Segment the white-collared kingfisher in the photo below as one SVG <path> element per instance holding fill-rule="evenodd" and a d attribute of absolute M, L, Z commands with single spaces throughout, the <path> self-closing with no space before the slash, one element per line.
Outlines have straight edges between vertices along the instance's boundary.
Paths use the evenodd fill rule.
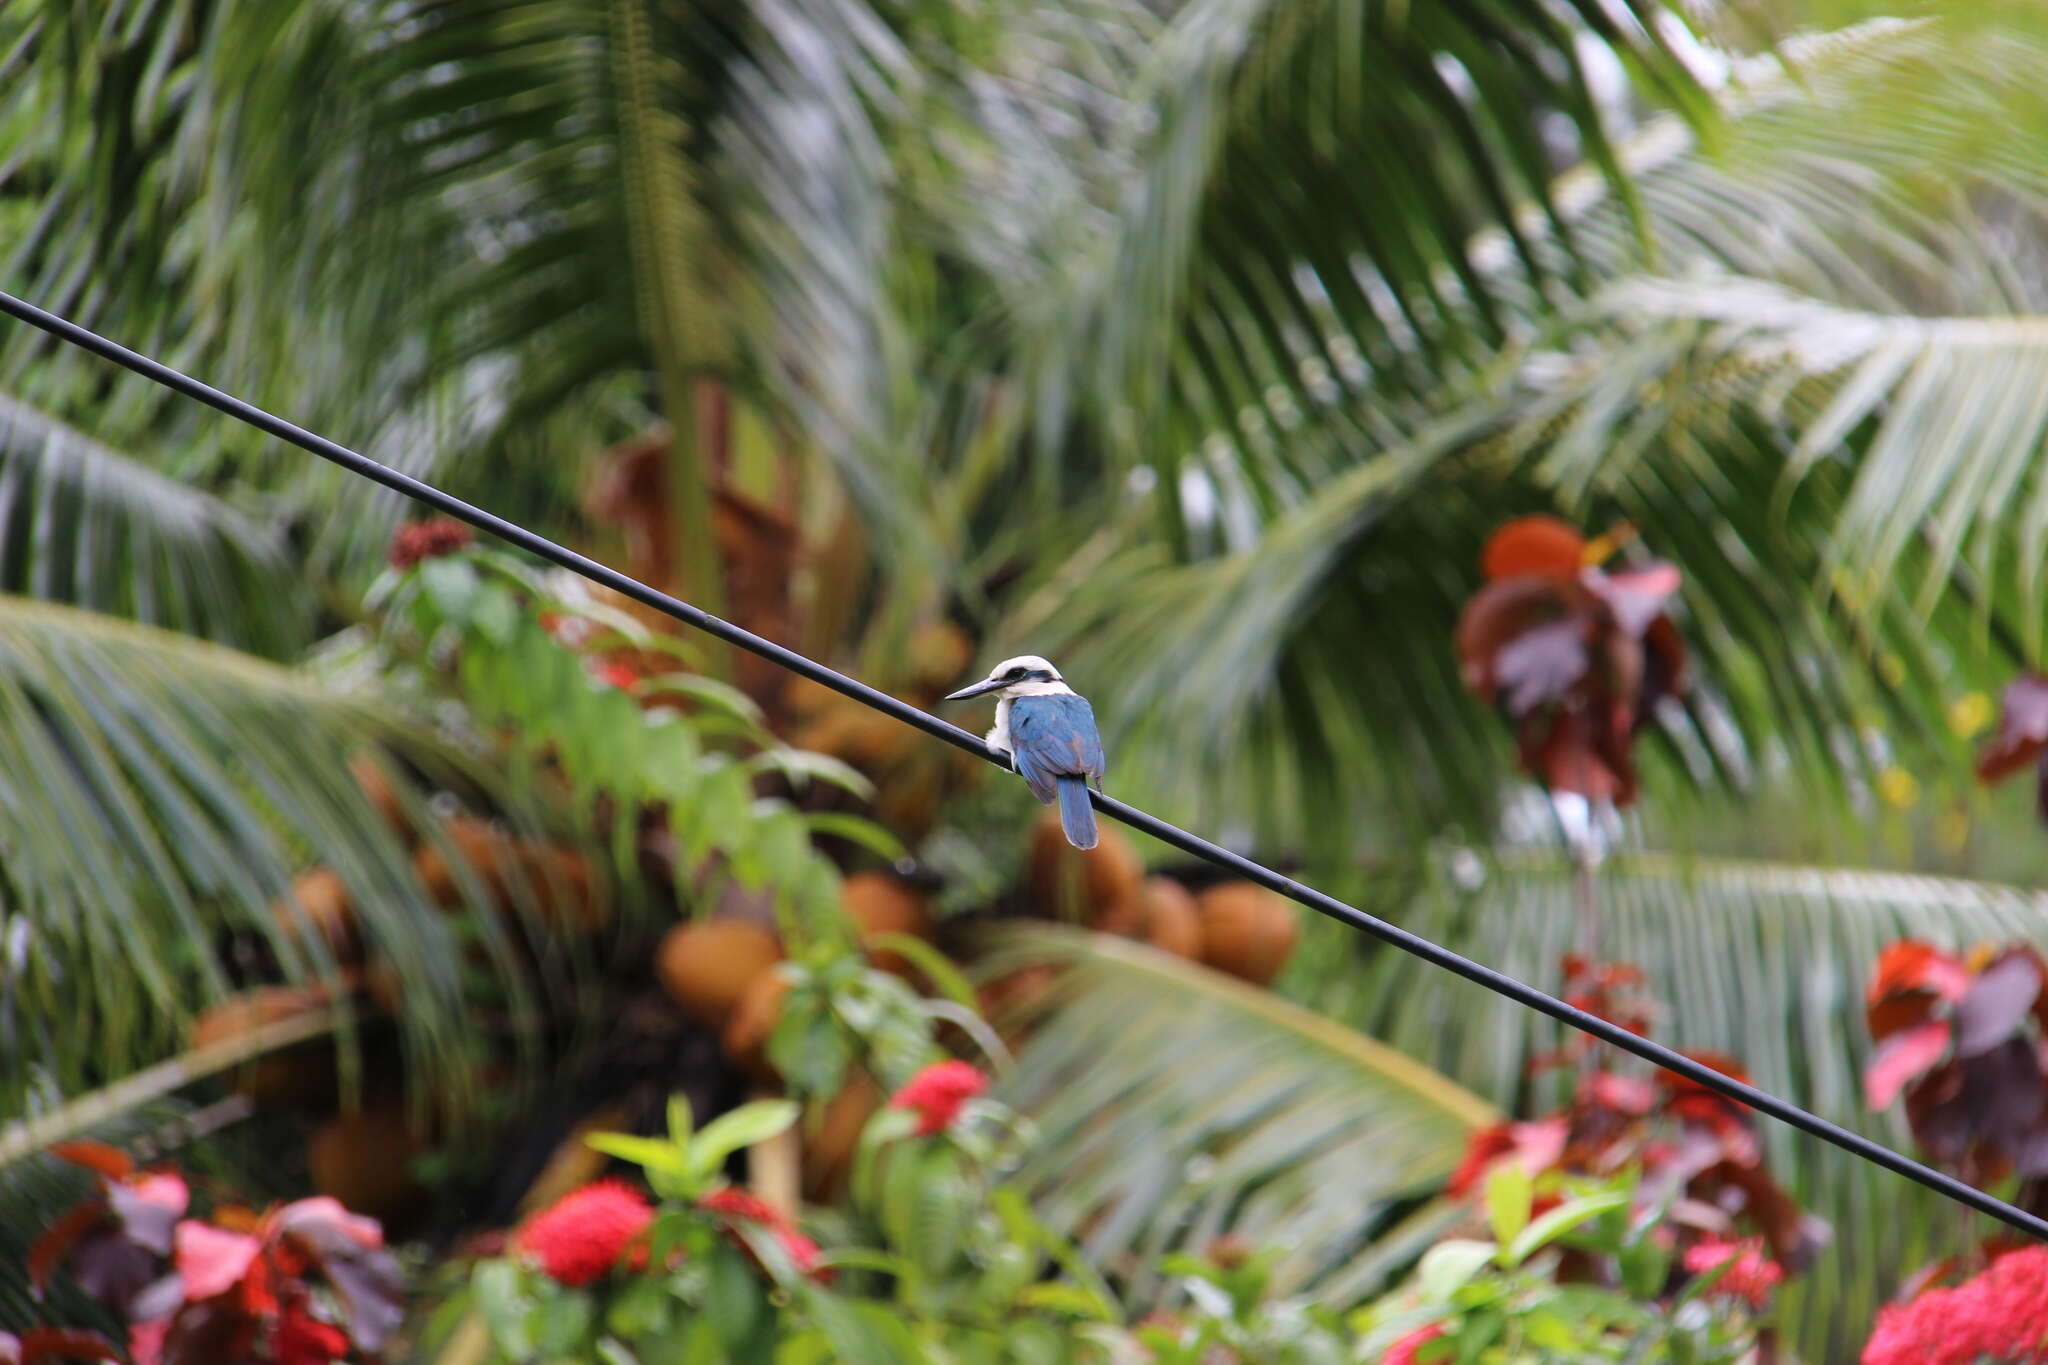
<path fill-rule="evenodd" d="M 1065 837 L 1077 848 L 1092 849 L 1099 842 L 1095 817 L 1086 788 L 1091 781 L 1099 791 L 1106 763 L 1090 703 L 1067 685 L 1056 668 L 1043 657 L 1026 655 L 999 662 L 985 680 L 942 698 L 950 702 L 993 693 L 997 697 L 995 724 L 985 738 L 990 747 L 1006 753 L 1042 805 L 1058 800 Z"/>

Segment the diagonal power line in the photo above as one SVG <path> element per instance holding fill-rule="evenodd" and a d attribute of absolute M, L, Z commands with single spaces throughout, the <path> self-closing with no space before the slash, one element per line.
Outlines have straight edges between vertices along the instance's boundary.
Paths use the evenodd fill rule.
<path fill-rule="evenodd" d="M 751 653 L 756 654 L 1005 769 L 1011 766 L 979 737 L 948 722 L 429 485 L 234 397 L 32 304 L 0 291 L 0 311 L 415 500 Z M 2019 1207 L 1535 988 L 1113 798 L 1090 791 L 1091 800 L 1100 812 L 1177 849 L 1233 871 L 1244 878 L 1421 959 L 1876 1164 L 2047 1242 L 2048 1220 Z"/>

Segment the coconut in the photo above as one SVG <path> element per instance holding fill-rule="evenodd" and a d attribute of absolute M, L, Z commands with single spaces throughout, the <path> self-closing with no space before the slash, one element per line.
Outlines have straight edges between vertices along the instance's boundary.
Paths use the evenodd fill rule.
<path fill-rule="evenodd" d="M 1203 933 L 1201 919 L 1194 897 L 1177 881 L 1157 876 L 1145 879 L 1136 895 L 1108 909 L 1092 925 L 1097 931 L 1137 939 L 1163 951 L 1185 958 L 1198 959 L 1202 956 Z"/>
<path fill-rule="evenodd" d="M 1249 882 L 1236 881 L 1208 888 L 1196 899 L 1202 928 L 1202 961 L 1213 967 L 1259 985 L 1270 983 L 1284 965 L 1298 938 L 1298 924 L 1291 905 L 1281 898 Z"/>
<path fill-rule="evenodd" d="M 336 1198 L 351 1211 L 371 1216 L 388 1225 L 405 1222 L 419 1214 L 427 1192 L 409 1173 L 408 1162 L 425 1145 L 407 1121 L 402 1105 L 386 1101 L 331 1118 L 315 1129 L 308 1140 L 307 1164 L 313 1187 L 320 1193 Z"/>
<path fill-rule="evenodd" d="M 755 977 L 735 1004 L 722 1032 L 722 1045 L 728 1058 L 757 1079 L 772 1080 L 777 1076 L 766 1057 L 766 1047 L 781 1018 L 785 999 L 791 988 L 790 981 L 779 972 L 771 969 Z"/>
<path fill-rule="evenodd" d="M 767 928 L 744 919 L 727 917 L 679 925 L 668 932 L 657 949 L 656 971 L 665 989 L 688 1016 L 709 1027 L 721 1029 L 751 984 L 783 958 L 777 936 Z"/>
<path fill-rule="evenodd" d="M 1063 920 L 1089 922 L 1113 907 L 1134 898 L 1144 879 L 1144 866 L 1128 840 L 1114 828 L 1102 827 L 1098 846 L 1089 850 L 1076 849 L 1066 840 L 1057 811 L 1049 810 L 1034 823 L 1027 867 L 1028 885 L 1038 912 Z"/>

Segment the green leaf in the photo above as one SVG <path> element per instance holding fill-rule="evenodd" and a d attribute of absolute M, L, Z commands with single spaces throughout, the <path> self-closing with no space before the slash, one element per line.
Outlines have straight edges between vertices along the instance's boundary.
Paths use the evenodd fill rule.
<path fill-rule="evenodd" d="M 485 1260 L 478 1264 L 471 1279 L 477 1306 L 494 1340 L 502 1350 L 515 1358 L 523 1358 L 533 1353 L 534 1347 L 528 1328 L 528 1312 L 532 1302 L 521 1289 L 518 1266 L 503 1260 Z"/>
<path fill-rule="evenodd" d="M 1498 1248 L 1492 1243 L 1466 1239 L 1449 1239 L 1439 1243 L 1424 1254 L 1416 1273 L 1418 1287 L 1426 1302 L 1433 1303 L 1446 1302 L 1495 1258 Z"/>
<path fill-rule="evenodd" d="M 693 1164 L 683 1148 L 671 1140 L 616 1133 L 593 1133 L 586 1135 L 585 1142 L 592 1149 L 638 1165 L 651 1174 L 677 1177 L 689 1174 Z"/>
<path fill-rule="evenodd" d="M 979 1004 L 972 986 L 961 971 L 941 952 L 931 944 L 914 936 L 885 930 L 867 937 L 866 942 L 873 949 L 896 952 L 911 962 L 939 992 L 964 1009 L 978 1012 Z"/>
<path fill-rule="evenodd" d="M 828 812 L 806 812 L 803 817 L 814 834 L 843 839 L 866 849 L 891 862 L 907 857 L 907 851 L 900 840 L 890 831 L 874 821 L 848 813 Z"/>
<path fill-rule="evenodd" d="M 1495 1241 L 1502 1246 L 1508 1246 L 1529 1223 L 1534 1195 L 1534 1179 L 1518 1161 L 1498 1162 L 1486 1178 L 1484 1189 L 1485 1204 Z"/>
<path fill-rule="evenodd" d="M 591 1296 L 582 1290 L 560 1289 L 539 1302 L 530 1312 L 530 1337 L 536 1350 L 545 1354 L 558 1356 L 579 1353 L 595 1324 L 596 1306 Z"/>
<path fill-rule="evenodd" d="M 1610 1211 L 1626 1207 L 1631 1197 L 1629 1190 L 1608 1190 L 1568 1200 L 1533 1220 L 1501 1253 L 1501 1263 L 1508 1267 L 1516 1266 L 1554 1239 L 1586 1222 Z"/>
<path fill-rule="evenodd" d="M 757 1273 L 741 1254 L 732 1248 L 721 1246 L 710 1259 L 710 1272 L 703 1310 L 718 1336 L 728 1349 L 736 1352 L 753 1338 L 761 1324 L 766 1305 Z"/>
<path fill-rule="evenodd" d="M 689 1144 L 689 1166 L 700 1178 L 716 1173 L 730 1154 L 773 1137 L 789 1128 L 799 1115 L 800 1107 L 793 1101 L 779 1099 L 752 1101 L 716 1118 L 706 1125 Z"/>

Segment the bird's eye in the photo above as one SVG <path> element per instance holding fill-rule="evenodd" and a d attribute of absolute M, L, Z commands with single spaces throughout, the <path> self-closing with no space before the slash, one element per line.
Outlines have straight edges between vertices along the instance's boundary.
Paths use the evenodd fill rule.
<path fill-rule="evenodd" d="M 1026 675 L 1028 670 L 1022 666 L 1010 668 L 1004 675 L 1006 680 L 1014 681 L 1023 679 Z"/>

